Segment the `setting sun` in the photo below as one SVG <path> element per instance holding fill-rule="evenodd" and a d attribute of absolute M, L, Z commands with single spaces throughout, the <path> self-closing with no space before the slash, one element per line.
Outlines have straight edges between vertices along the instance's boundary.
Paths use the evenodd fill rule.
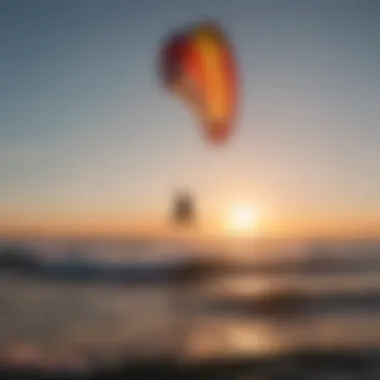
<path fill-rule="evenodd" d="M 227 225 L 229 231 L 235 234 L 243 234 L 251 232 L 254 230 L 258 222 L 258 212 L 249 206 L 245 205 L 234 205 L 228 215 Z"/>

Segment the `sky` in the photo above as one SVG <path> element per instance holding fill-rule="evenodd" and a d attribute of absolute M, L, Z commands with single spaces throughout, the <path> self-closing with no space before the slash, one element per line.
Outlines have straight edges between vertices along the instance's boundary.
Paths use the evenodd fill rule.
<path fill-rule="evenodd" d="M 43 0 L 10 0 L 0 2 L 0 234 L 34 232 L 57 233 L 129 233 L 161 231 L 167 221 L 171 200 L 176 189 L 189 189 L 195 197 L 202 221 L 216 226 L 228 214 L 230 205 L 240 203 L 252 206 L 261 217 L 257 227 L 263 235 L 331 234 L 366 235 L 380 234 L 380 8 L 375 0 L 326 0 L 233 0 L 159 0 L 118 1 L 78 0 L 53 1 Z M 168 31 L 204 19 L 211 19 L 221 23 L 234 45 L 241 75 L 241 105 L 235 132 L 226 147 L 212 148 L 203 141 L 196 120 L 185 106 L 163 89 L 157 70 L 157 58 L 162 42 Z"/>

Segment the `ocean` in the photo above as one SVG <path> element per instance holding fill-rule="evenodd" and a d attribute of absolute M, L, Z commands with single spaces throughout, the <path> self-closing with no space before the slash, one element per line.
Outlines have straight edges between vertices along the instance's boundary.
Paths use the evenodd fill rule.
<path fill-rule="evenodd" d="M 335 350 L 380 348 L 380 242 L 375 240 L 354 241 L 313 241 L 293 242 L 279 241 L 213 242 L 209 245 L 156 241 L 71 243 L 55 241 L 12 242 L 13 246 L 30 250 L 46 268 L 57 268 L 78 262 L 96 265 L 109 271 L 113 268 L 139 263 L 152 273 L 163 263 L 169 263 L 172 271 L 187 261 L 205 258 L 224 263 L 225 270 L 205 277 L 185 286 L 163 282 L 130 284 L 126 281 L 104 281 L 95 277 L 81 281 L 27 274 L 23 271 L 0 269 L 0 361 L 21 365 L 27 363 L 49 368 L 66 368 L 87 369 L 97 365 L 109 365 L 142 357 L 155 358 L 175 356 L 181 360 L 194 361 L 218 357 L 257 357 L 280 356 L 288 353 L 315 349 L 324 351 Z M 9 242 L 3 242 L 2 247 L 9 247 Z"/>

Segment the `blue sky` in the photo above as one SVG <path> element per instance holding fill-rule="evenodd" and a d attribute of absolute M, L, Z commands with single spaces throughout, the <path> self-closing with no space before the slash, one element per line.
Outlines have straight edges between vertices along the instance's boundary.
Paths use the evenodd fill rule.
<path fill-rule="evenodd" d="M 207 215 L 217 215 L 228 202 L 242 201 L 257 204 L 268 218 L 285 220 L 288 214 L 302 218 L 354 220 L 363 225 L 380 222 L 380 8 L 375 1 L 330 0 L 266 1 L 243 0 L 185 1 L 99 1 L 95 0 L 21 1 L 1 1 L 0 8 L 0 176 L 0 227 L 53 223 L 57 221 L 86 221 L 90 218 L 113 222 L 141 218 L 164 218 L 173 191 L 178 187 L 192 188 Z M 228 146 L 218 149 L 209 148 L 202 140 L 195 120 L 185 106 L 162 88 L 157 73 L 157 55 L 163 38 L 169 30 L 205 18 L 211 18 L 221 23 L 235 45 L 242 79 L 242 103 L 236 132 Z"/>

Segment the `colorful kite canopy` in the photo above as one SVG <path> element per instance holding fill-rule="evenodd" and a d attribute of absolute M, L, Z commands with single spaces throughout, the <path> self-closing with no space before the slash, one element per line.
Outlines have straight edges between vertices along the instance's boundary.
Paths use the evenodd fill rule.
<path fill-rule="evenodd" d="M 211 142 L 218 144 L 225 143 L 230 137 L 234 128 L 237 109 L 238 87 L 238 81 L 236 64 L 231 47 L 225 35 L 219 26 L 210 22 L 203 22 L 187 29 L 177 31 L 168 37 L 164 44 L 162 51 L 161 66 L 165 86 L 178 95 L 195 111 L 203 128 L 206 139 Z"/>

